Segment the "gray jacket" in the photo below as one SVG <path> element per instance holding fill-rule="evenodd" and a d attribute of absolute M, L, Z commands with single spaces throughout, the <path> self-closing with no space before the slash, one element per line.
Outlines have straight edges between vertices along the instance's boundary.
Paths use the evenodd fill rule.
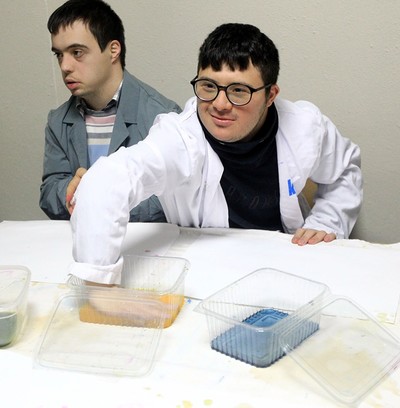
<path fill-rule="evenodd" d="M 70 217 L 65 205 L 67 187 L 79 167 L 89 168 L 86 126 L 82 116 L 76 107 L 77 98 L 71 95 L 71 98 L 57 109 L 50 111 L 45 132 L 45 147 L 42 182 L 40 189 L 40 208 L 46 213 L 49 218 L 66 220 Z M 108 154 L 115 152 L 122 146 L 128 147 L 137 143 L 146 137 L 155 118 L 158 114 L 173 111 L 180 113 L 181 109 L 178 105 L 124 70 L 124 79 L 119 99 L 119 103 Z M 147 222 L 161 222 L 166 220 L 158 199 L 153 195 L 131 211 L 130 221 Z"/>

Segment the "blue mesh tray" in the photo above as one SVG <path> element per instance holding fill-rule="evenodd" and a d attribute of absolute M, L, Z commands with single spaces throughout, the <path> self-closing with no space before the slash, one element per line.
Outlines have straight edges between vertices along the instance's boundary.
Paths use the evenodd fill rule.
<path fill-rule="evenodd" d="M 259 367 L 267 367 L 282 357 L 284 353 L 280 346 L 278 334 L 269 328 L 278 321 L 288 316 L 287 313 L 274 309 L 262 309 L 242 321 L 250 327 L 246 327 L 237 325 L 224 332 L 211 341 L 211 346 L 213 349 L 243 362 Z M 311 321 L 306 321 L 301 325 L 301 329 L 293 333 L 295 337 L 293 344 L 298 345 L 318 329 L 318 324 Z M 254 327 L 259 327 L 261 330 L 254 330 Z"/>

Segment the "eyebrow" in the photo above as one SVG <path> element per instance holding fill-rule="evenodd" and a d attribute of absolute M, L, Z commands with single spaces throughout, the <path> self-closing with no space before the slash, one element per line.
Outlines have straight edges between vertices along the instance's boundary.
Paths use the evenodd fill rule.
<path fill-rule="evenodd" d="M 207 80 L 212 82 L 219 86 L 222 86 L 219 82 L 211 78 L 204 76 L 198 76 L 197 79 L 203 80 Z M 232 82 L 229 84 L 225 86 L 236 85 L 243 85 L 248 86 L 252 88 L 253 88 L 253 85 L 249 84 L 245 82 Z"/>
<path fill-rule="evenodd" d="M 67 51 L 71 49 L 77 48 L 81 48 L 88 49 L 88 47 L 86 45 L 77 43 L 75 43 L 66 47 L 64 51 Z M 53 52 L 60 52 L 63 51 L 55 47 L 52 47 L 51 50 Z"/>

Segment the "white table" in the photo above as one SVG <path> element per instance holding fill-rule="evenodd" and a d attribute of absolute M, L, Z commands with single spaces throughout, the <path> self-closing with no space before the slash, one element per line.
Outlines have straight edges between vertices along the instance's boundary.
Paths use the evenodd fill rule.
<path fill-rule="evenodd" d="M 173 325 L 163 331 L 154 369 L 149 375 L 139 378 L 102 376 L 38 367 L 33 364 L 33 356 L 41 334 L 59 297 L 68 290 L 64 284 L 71 255 L 71 236 L 67 221 L 0 222 L 0 264 L 25 264 L 32 272 L 32 282 L 29 294 L 29 318 L 19 341 L 9 348 L 0 349 L 0 364 L 2 376 L 0 384 L 0 406 L 7 408 L 73 408 L 77 407 L 114 408 L 171 407 L 175 408 L 216 407 L 250 408 L 267 406 L 274 407 L 337 407 L 336 402 L 291 359 L 286 357 L 266 369 L 256 368 L 217 353 L 210 348 L 205 317 L 193 311 L 198 299 L 204 297 L 254 269 L 270 266 L 327 283 L 333 293 L 348 295 L 377 317 L 393 333 L 400 335 L 397 310 L 400 292 L 400 245 L 373 245 L 362 241 L 337 241 L 332 244 L 301 248 L 292 245 L 288 235 L 263 231 L 211 230 L 195 230 L 160 224 L 131 224 L 124 247 L 125 252 L 132 252 L 185 257 L 191 264 L 187 282 L 187 298 L 184 308 Z M 400 370 L 397 370 L 374 390 L 361 404 L 361 408 L 400 407 Z"/>

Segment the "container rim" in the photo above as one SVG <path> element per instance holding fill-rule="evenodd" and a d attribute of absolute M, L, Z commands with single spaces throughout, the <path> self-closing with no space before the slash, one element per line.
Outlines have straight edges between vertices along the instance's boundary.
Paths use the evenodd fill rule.
<path fill-rule="evenodd" d="M 69 277 L 67 280 L 67 286 L 73 290 L 78 291 L 86 292 L 87 291 L 108 291 L 110 288 L 121 293 L 128 297 L 132 295 L 140 295 L 140 293 L 154 293 L 160 296 L 170 294 L 176 291 L 178 287 L 182 285 L 190 268 L 190 262 L 186 258 L 180 257 L 159 256 L 155 256 L 138 254 L 124 254 L 123 257 L 128 256 L 150 259 L 157 259 L 178 260 L 184 263 L 182 270 L 179 274 L 178 278 L 171 287 L 167 289 L 159 291 L 155 290 L 151 291 L 143 289 L 132 289 L 124 287 L 119 286 L 109 287 L 95 286 L 79 284 L 74 284 L 71 282 L 75 279 L 82 281 L 84 280 L 69 273 Z"/>
<path fill-rule="evenodd" d="M 299 280 L 309 282 L 321 286 L 321 294 L 316 298 L 301 306 L 294 311 L 296 315 L 304 310 L 313 309 L 318 306 L 323 299 L 330 295 L 330 290 L 328 286 L 321 282 L 306 278 L 274 268 L 265 267 L 263 268 L 259 268 L 247 274 L 236 280 L 227 286 L 221 289 L 200 301 L 200 302 L 194 309 L 195 312 L 213 316 L 225 321 L 226 322 L 242 325 L 245 327 L 250 327 L 246 324 L 213 311 L 207 308 L 207 304 L 212 302 L 213 298 L 225 292 L 229 287 L 233 286 L 250 277 L 264 271 L 276 272 L 279 274 L 289 276 Z M 284 322 L 289 320 L 285 319 L 273 324 L 275 328 Z M 243 306 L 255 306 L 253 305 L 239 304 Z M 260 306 L 260 309 L 264 307 Z M 288 316 L 290 319 L 291 315 Z"/>
<path fill-rule="evenodd" d="M 31 271 L 26 267 L 22 265 L 0 265 L 0 274 L 7 271 L 12 270 L 19 270 L 25 273 L 24 278 L 20 277 L 18 279 L 11 281 L 6 287 L 0 288 L 0 292 L 8 287 L 15 282 L 22 281 L 25 279 L 25 283 L 21 288 L 21 290 L 18 295 L 13 301 L 6 303 L 0 303 L 0 311 L 6 307 L 8 308 L 13 305 L 18 305 L 24 299 L 29 288 L 30 283 L 31 279 Z"/>

